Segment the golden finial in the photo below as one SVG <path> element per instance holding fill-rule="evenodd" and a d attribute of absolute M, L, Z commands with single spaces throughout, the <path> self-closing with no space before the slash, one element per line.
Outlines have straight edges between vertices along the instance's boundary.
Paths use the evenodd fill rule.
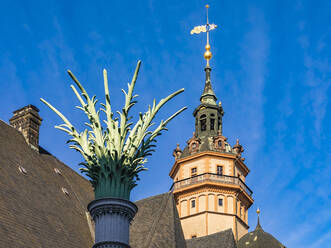
<path fill-rule="evenodd" d="M 212 54 L 210 50 L 211 48 L 209 42 L 209 32 L 212 30 L 217 28 L 217 25 L 215 24 L 209 24 L 208 16 L 208 12 L 209 6 L 208 4 L 204 7 L 206 7 L 206 11 L 207 21 L 206 25 L 202 25 L 194 27 L 191 31 L 191 34 L 198 34 L 201 32 L 206 32 L 207 36 L 207 40 L 205 48 L 204 57 L 206 59 L 207 63 L 207 67 L 209 67 L 209 61 L 212 57 Z"/>
<path fill-rule="evenodd" d="M 261 229 L 260 221 L 259 217 L 260 213 L 260 209 L 258 208 L 256 212 L 257 212 L 258 217 L 257 220 L 257 224 L 256 229 Z"/>

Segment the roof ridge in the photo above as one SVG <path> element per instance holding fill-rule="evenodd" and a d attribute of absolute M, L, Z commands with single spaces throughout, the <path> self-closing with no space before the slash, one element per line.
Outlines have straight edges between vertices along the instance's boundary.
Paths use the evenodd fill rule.
<path fill-rule="evenodd" d="M 21 132 L 17 129 L 6 122 L 0 119 L 0 122 L 4 122 L 2 123 L 4 124 L 8 127 L 12 129 L 16 132 L 17 132 L 17 135 L 18 133 L 21 137 L 22 135 L 22 137 L 25 141 L 24 135 L 21 133 L 23 132 Z"/>
<path fill-rule="evenodd" d="M 19 132 L 18 130 L 9 124 L 5 121 L 1 119 L 0 118 L 0 122 L 2 122 L 8 126 L 14 129 Z"/>
<path fill-rule="evenodd" d="M 87 178 L 83 176 L 83 174 L 78 172 L 70 166 L 65 163 L 62 161 L 57 157 L 43 147 L 41 148 L 48 152 L 48 154 L 40 154 L 39 152 L 39 155 L 46 155 L 50 156 L 56 160 L 58 162 L 64 166 L 77 175 L 81 178 L 90 183 L 90 182 Z"/>
<path fill-rule="evenodd" d="M 155 195 L 140 199 L 140 200 L 135 201 L 136 204 L 140 202 L 144 202 L 146 200 L 153 200 L 151 199 L 155 198 L 168 194 L 168 192 L 164 193 Z"/>
<path fill-rule="evenodd" d="M 194 238 L 190 239 L 187 240 L 187 241 L 205 239 L 206 237 L 219 236 L 217 235 L 224 233 L 229 232 L 231 231 L 232 233 L 232 229 L 230 228 L 228 228 L 228 229 L 214 233 L 204 236 Z"/>

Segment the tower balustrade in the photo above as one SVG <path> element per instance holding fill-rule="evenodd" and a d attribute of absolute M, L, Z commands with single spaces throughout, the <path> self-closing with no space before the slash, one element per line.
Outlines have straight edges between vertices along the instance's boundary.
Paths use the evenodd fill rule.
<path fill-rule="evenodd" d="M 180 180 L 174 182 L 171 187 L 170 190 L 176 190 L 184 188 L 195 184 L 199 184 L 207 182 L 212 182 L 221 183 L 229 186 L 234 185 L 238 186 L 245 192 L 250 196 L 252 196 L 253 192 L 242 180 L 240 177 L 233 176 L 223 175 L 212 173 L 203 173 L 201 174 L 192 176 L 192 177 L 187 178 Z"/>

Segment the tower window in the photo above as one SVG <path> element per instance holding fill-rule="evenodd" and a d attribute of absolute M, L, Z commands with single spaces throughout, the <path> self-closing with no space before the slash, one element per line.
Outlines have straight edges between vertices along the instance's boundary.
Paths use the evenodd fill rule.
<path fill-rule="evenodd" d="M 214 130 L 215 126 L 214 128 L 215 123 L 215 119 L 213 118 L 211 118 L 210 121 L 210 130 Z"/>
<path fill-rule="evenodd" d="M 217 166 L 217 175 L 223 175 L 223 166 Z"/>
<path fill-rule="evenodd" d="M 218 199 L 218 204 L 219 206 L 223 206 L 223 199 Z"/>
<path fill-rule="evenodd" d="M 222 145 L 222 141 L 220 139 L 218 142 L 218 147 L 220 147 L 221 149 Z"/>
<path fill-rule="evenodd" d="M 191 176 L 196 176 L 197 174 L 197 168 L 195 167 L 191 169 Z"/>
<path fill-rule="evenodd" d="M 195 200 L 192 200 L 191 203 L 191 207 L 194 208 L 195 208 L 196 204 Z"/>
<path fill-rule="evenodd" d="M 197 238 L 197 235 L 192 235 L 191 238 L 194 239 L 192 238 Z"/>
<path fill-rule="evenodd" d="M 206 125 L 207 127 L 206 119 L 206 115 L 201 115 L 200 119 L 200 123 L 201 131 L 206 131 Z"/>

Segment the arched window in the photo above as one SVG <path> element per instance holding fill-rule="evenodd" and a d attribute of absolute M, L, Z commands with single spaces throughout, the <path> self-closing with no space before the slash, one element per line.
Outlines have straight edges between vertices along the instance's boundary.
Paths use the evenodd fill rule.
<path fill-rule="evenodd" d="M 213 118 L 211 118 L 210 121 L 210 130 L 214 130 L 215 123 L 215 119 Z"/>
<path fill-rule="evenodd" d="M 191 203 L 191 208 L 195 208 L 196 204 L 195 200 L 192 200 Z"/>
<path fill-rule="evenodd" d="M 207 127 L 206 119 L 206 115 L 204 114 L 200 116 L 200 123 L 201 131 L 206 131 L 206 125 Z"/>

